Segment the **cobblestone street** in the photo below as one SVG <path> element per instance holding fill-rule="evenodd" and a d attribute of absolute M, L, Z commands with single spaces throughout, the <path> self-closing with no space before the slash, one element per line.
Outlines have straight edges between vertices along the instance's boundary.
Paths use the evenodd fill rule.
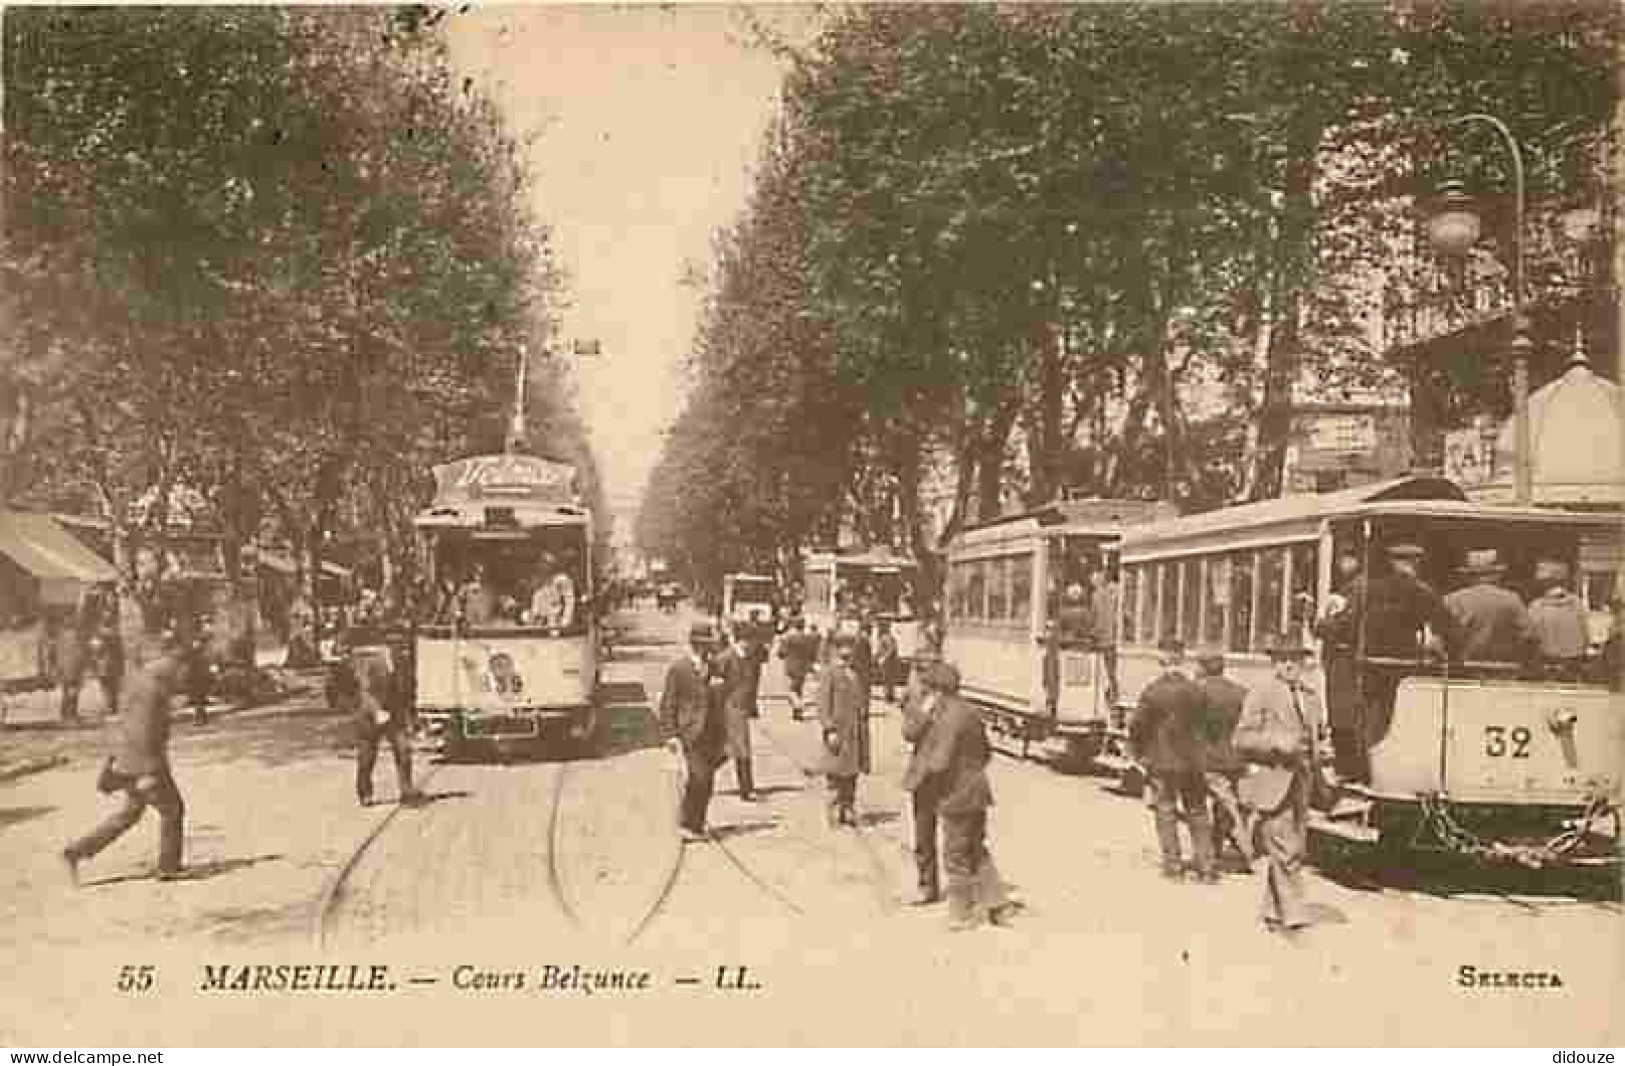
<path fill-rule="evenodd" d="M 685 619 L 645 617 L 610 669 L 609 742 L 596 760 L 437 765 L 424 784 L 432 800 L 422 809 L 354 805 L 348 723 L 307 699 L 177 730 L 176 771 L 188 801 L 188 880 L 163 885 L 148 879 L 155 818 L 83 868 L 84 888 L 70 889 L 55 858 L 64 840 L 100 816 L 92 752 L 0 787 L 0 829 L 11 864 L 0 942 L 13 960 L 2 995 L 29 1008 L 10 1013 L 2 1039 L 34 1043 L 66 1018 L 112 1017 L 139 1043 L 147 1005 L 165 1001 L 194 1018 L 187 1039 L 223 1031 L 247 1000 L 196 996 L 204 963 L 244 965 L 283 960 L 392 965 L 400 990 L 375 1000 L 254 999 L 254 1009 L 281 1014 L 287 1038 L 368 1042 L 381 1024 L 407 1039 L 470 1039 L 469 1011 L 497 1028 L 545 1024 L 553 1038 L 621 1031 L 626 1039 L 812 1039 L 829 1011 L 852 1011 L 852 1038 L 907 1040 L 931 1030 L 1058 1042 L 1249 1042 L 1266 1029 L 1275 1040 L 1417 1042 L 1479 1033 L 1486 1044 L 1537 1031 L 1565 1043 L 1605 1042 L 1610 1020 L 1580 1008 L 1620 980 L 1617 903 L 1310 879 L 1318 927 L 1295 946 L 1258 931 L 1256 878 L 1237 872 L 1210 888 L 1160 880 L 1148 809 L 1096 777 L 1063 775 L 1033 759 L 995 758 L 992 849 L 1023 910 L 1012 928 L 948 935 L 941 908 L 904 905 L 912 874 L 896 708 L 875 703 L 876 769 L 859 787 L 860 830 L 829 831 L 815 759 L 817 725 L 790 721 L 777 670 L 770 671 L 755 747 L 760 803 L 741 803 L 725 767 L 711 811 L 717 842 L 678 848 L 673 828 L 677 767 L 659 744 L 650 706 Z M 477 974 L 535 973 L 541 966 L 648 969 L 656 986 L 638 1005 L 610 995 L 539 998 L 461 988 Z M 1537 991 L 1459 987 L 1460 967 L 1558 973 L 1563 987 Z M 122 966 L 155 964 L 160 987 L 145 1000 L 115 991 Z M 759 991 L 717 991 L 717 968 L 742 966 Z M 344 864 L 382 826 L 337 893 L 328 893 Z M 433 1010 L 399 1012 L 400 997 L 418 997 Z M 379 766 L 380 795 L 392 799 L 392 772 Z M 748 993 L 759 1013 L 729 1006 Z"/>

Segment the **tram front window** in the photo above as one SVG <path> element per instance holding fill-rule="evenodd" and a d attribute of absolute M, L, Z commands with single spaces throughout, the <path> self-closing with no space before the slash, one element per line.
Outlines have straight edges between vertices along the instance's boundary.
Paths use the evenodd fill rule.
<path fill-rule="evenodd" d="M 913 611 L 906 585 L 904 574 L 899 571 L 878 572 L 872 571 L 843 571 L 839 587 L 840 608 L 843 612 L 856 613 L 866 616 L 884 615 L 898 617 L 909 617 Z"/>
<path fill-rule="evenodd" d="M 583 632 L 588 622 L 584 600 L 587 590 L 587 554 L 582 534 L 575 530 L 548 531 L 498 537 L 478 534 L 446 537 L 437 547 L 434 560 L 440 593 L 434 620 L 438 625 L 460 623 L 471 628 L 542 628 L 563 634 Z"/>
<path fill-rule="evenodd" d="M 1104 562 L 1095 540 L 1079 537 L 1065 537 L 1056 542 L 1056 554 L 1052 565 L 1048 601 L 1048 617 L 1054 619 L 1061 639 L 1066 642 L 1081 642 L 1090 638 L 1094 627 L 1092 596 L 1094 587 L 1093 576 L 1104 568 Z"/>

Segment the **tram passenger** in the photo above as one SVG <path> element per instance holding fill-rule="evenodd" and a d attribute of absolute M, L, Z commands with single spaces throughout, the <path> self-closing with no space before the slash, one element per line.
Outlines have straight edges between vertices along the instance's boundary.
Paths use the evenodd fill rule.
<path fill-rule="evenodd" d="M 1154 822 L 1160 851 L 1163 877 L 1178 880 L 1184 875 L 1178 826 L 1181 807 L 1191 833 L 1195 876 L 1203 883 L 1216 882 L 1204 770 L 1203 732 L 1205 724 L 1203 692 L 1179 670 L 1184 659 L 1184 643 L 1176 637 L 1166 637 L 1158 643 L 1158 660 L 1162 673 L 1144 689 L 1130 727 L 1130 741 L 1137 761 L 1145 767 L 1153 789 Z"/>
<path fill-rule="evenodd" d="M 1368 777 L 1363 746 L 1361 742 L 1359 677 L 1356 664 L 1357 644 L 1354 603 L 1363 603 L 1367 593 L 1367 585 L 1359 553 L 1349 548 L 1337 554 L 1334 590 L 1312 632 L 1321 643 L 1335 771 L 1341 781 L 1363 781 Z"/>
<path fill-rule="evenodd" d="M 1458 630 L 1457 655 L 1464 661 L 1526 664 L 1538 655 L 1540 640 L 1521 598 L 1502 584 L 1505 568 L 1496 549 L 1491 548 L 1468 551 L 1462 570 L 1471 580 L 1470 584 L 1447 595 L 1444 600 Z"/>
<path fill-rule="evenodd" d="M 1088 641 L 1094 634 L 1094 620 L 1088 596 L 1081 582 L 1073 581 L 1066 585 L 1057 608 L 1056 619 L 1060 640 L 1069 643 Z"/>
<path fill-rule="evenodd" d="M 1246 769 L 1231 740 L 1247 695 L 1247 689 L 1224 675 L 1226 664 L 1224 650 L 1207 646 L 1197 656 L 1200 673 L 1195 683 L 1203 695 L 1203 707 L 1205 759 L 1204 779 L 1213 801 L 1213 835 L 1215 860 L 1222 857 L 1226 840 L 1232 841 L 1250 869 L 1254 858 L 1252 826 L 1249 814 L 1239 803 L 1236 784 Z"/>
<path fill-rule="evenodd" d="M 1090 576 L 1093 587 L 1091 606 L 1094 642 L 1106 679 L 1106 699 L 1108 707 L 1116 707 L 1120 692 L 1117 671 L 1117 632 L 1116 625 L 1119 600 L 1117 583 L 1103 565 Z"/>
<path fill-rule="evenodd" d="M 805 683 L 817 654 L 817 637 L 807 633 L 805 620 L 798 615 L 790 621 L 790 630 L 780 641 L 779 656 L 783 662 L 788 685 L 792 719 L 796 721 L 802 720 L 804 711 L 803 698 Z"/>
<path fill-rule="evenodd" d="M 1458 646 L 1455 621 L 1436 591 L 1418 576 L 1425 550 L 1416 544 L 1398 543 L 1386 548 L 1390 573 L 1367 581 L 1363 596 L 1353 601 L 1351 620 L 1357 648 L 1364 646 L 1365 657 L 1391 661 L 1369 663 L 1361 670 L 1361 742 L 1363 753 L 1386 734 L 1392 718 L 1395 693 L 1407 667 L 1400 662 L 1413 663 L 1421 660 L 1425 647 L 1421 635 L 1424 626 L 1430 627 L 1448 655 Z"/>
<path fill-rule="evenodd" d="M 540 582 L 532 596 L 530 604 L 530 615 L 533 624 L 560 629 L 567 628 L 573 623 L 576 609 L 576 593 L 574 581 L 571 576 L 568 556 L 557 560 L 550 554 L 543 554 L 538 571 Z"/>
<path fill-rule="evenodd" d="M 870 748 L 868 730 L 869 692 L 866 683 L 854 666 L 855 653 L 861 639 L 849 632 L 838 632 L 832 640 L 836 658 L 823 677 L 818 696 L 818 710 L 825 750 L 824 767 L 830 790 L 828 817 L 830 825 L 856 825 L 855 798 L 858 775 L 870 771 Z"/>
<path fill-rule="evenodd" d="M 747 640 L 745 626 L 735 626 L 729 634 L 727 647 L 713 660 L 712 669 L 722 677 L 721 697 L 725 732 L 725 756 L 733 761 L 738 797 L 744 801 L 753 803 L 756 799 L 752 770 L 752 748 L 749 722 L 755 698 L 757 667 L 755 655 Z"/>
<path fill-rule="evenodd" d="M 710 657 L 717 639 L 709 623 L 699 622 L 690 627 L 688 652 L 667 668 L 660 704 L 661 721 L 668 738 L 668 745 L 684 759 L 686 772 L 678 822 L 686 843 L 705 840 L 707 812 L 712 793 L 715 771 L 724 759 L 724 731 L 720 693 L 723 681 L 711 670 Z"/>
<path fill-rule="evenodd" d="M 1568 676 L 1576 676 L 1583 665 L 1589 645 L 1587 613 L 1581 601 L 1568 587 L 1569 572 L 1566 564 L 1558 560 L 1540 560 L 1536 567 L 1536 579 L 1540 594 L 1528 607 L 1530 621 L 1539 643 L 1542 658 L 1546 669 Z"/>
<path fill-rule="evenodd" d="M 1266 864 L 1263 874 L 1262 918 L 1268 930 L 1290 935 L 1310 925 L 1300 871 L 1306 848 L 1312 750 L 1322 713 L 1314 689 L 1302 683 L 1302 668 L 1309 651 L 1295 640 L 1285 639 L 1268 648 L 1275 674 L 1248 693 L 1233 739 L 1236 750 L 1256 769 L 1241 779 L 1240 798 L 1259 818 L 1257 833 Z"/>
<path fill-rule="evenodd" d="M 459 610 L 464 623 L 473 627 L 489 626 L 495 622 L 497 615 L 497 600 L 489 581 L 484 564 L 477 564 L 459 594 Z"/>

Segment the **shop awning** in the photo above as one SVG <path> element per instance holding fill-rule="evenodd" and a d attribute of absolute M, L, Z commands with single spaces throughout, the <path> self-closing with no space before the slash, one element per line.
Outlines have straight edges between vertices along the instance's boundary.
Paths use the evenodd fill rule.
<path fill-rule="evenodd" d="M 0 552 L 40 581 L 69 581 L 83 583 L 114 582 L 119 576 L 113 566 L 79 542 L 59 523 L 48 515 L 19 512 L 0 512 Z"/>

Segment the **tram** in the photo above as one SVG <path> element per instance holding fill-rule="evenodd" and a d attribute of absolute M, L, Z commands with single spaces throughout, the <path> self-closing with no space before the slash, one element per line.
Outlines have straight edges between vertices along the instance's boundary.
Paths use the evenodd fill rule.
<path fill-rule="evenodd" d="M 803 557 L 803 614 L 808 624 L 825 634 L 833 633 L 840 620 L 863 618 L 889 623 L 900 650 L 907 655 L 920 645 L 920 620 L 914 604 L 914 583 L 918 567 L 912 559 L 882 549 L 858 553 L 808 552 Z"/>
<path fill-rule="evenodd" d="M 437 492 L 432 504 L 414 519 L 420 562 L 435 592 L 428 616 L 417 624 L 415 642 L 415 704 L 418 717 L 448 757 L 562 742 L 587 747 L 596 735 L 601 651 L 591 565 L 593 517 L 575 496 L 573 467 L 511 452 L 470 457 L 434 468 Z"/>
<path fill-rule="evenodd" d="M 1625 763 L 1625 710 L 1617 697 L 1617 667 L 1606 667 L 1594 646 L 1585 661 L 1555 672 L 1537 663 L 1461 662 L 1439 650 L 1400 661 L 1367 654 L 1371 634 L 1360 632 L 1354 645 L 1367 780 L 1338 782 L 1343 801 L 1316 827 L 1354 842 L 1398 850 L 1453 850 L 1484 858 L 1504 857 L 1534 866 L 1618 862 L 1621 768 Z M 1119 545 L 1121 586 L 1118 638 L 1123 699 L 1130 706 L 1157 672 L 1155 644 L 1166 635 L 1226 651 L 1229 676 L 1250 688 L 1271 670 L 1265 648 L 1282 636 L 1317 647 L 1312 622 L 1334 594 L 1334 557 L 1352 555 L 1370 580 L 1384 576 L 1386 546 L 1411 543 L 1425 550 L 1419 575 L 1442 596 L 1465 584 L 1466 553 L 1494 549 L 1505 563 L 1504 585 L 1531 600 L 1540 563 L 1560 563 L 1571 575 L 1621 556 L 1618 516 L 1468 503 L 1455 483 L 1436 477 L 1408 477 L 1333 493 L 1263 501 L 1136 528 Z M 1325 691 L 1325 671 L 1312 663 L 1304 678 Z"/>
<path fill-rule="evenodd" d="M 961 670 L 963 693 L 984 708 L 985 719 L 995 731 L 1027 744 L 1060 739 L 1068 762 L 1087 761 L 1102 753 L 1123 725 L 1108 701 L 1109 660 L 1093 639 L 1097 582 L 1112 582 L 1115 563 L 1110 550 L 1127 528 L 1175 516 L 1172 505 L 1147 501 L 1094 499 L 1055 503 L 1032 512 L 1003 517 L 965 529 L 952 542 L 947 553 L 945 654 Z"/>
<path fill-rule="evenodd" d="M 777 594 L 775 582 L 771 577 L 745 573 L 729 573 L 723 579 L 721 616 L 724 623 L 730 627 L 745 624 L 772 627 L 777 615 Z"/>

